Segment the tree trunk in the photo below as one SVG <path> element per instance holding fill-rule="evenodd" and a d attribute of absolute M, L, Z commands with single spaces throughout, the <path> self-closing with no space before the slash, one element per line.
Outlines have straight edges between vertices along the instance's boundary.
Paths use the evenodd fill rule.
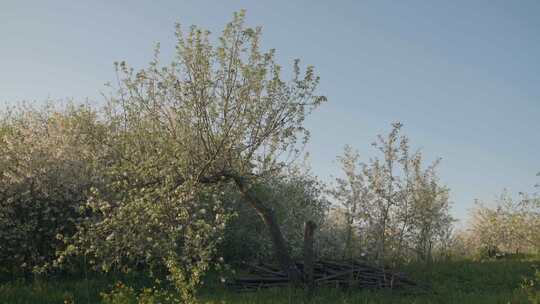
<path fill-rule="evenodd" d="M 304 280 L 306 284 L 307 289 L 307 293 L 308 299 L 311 299 L 313 295 L 314 285 L 314 264 L 313 266 L 314 258 L 313 246 L 314 240 L 314 232 L 317 225 L 312 221 L 308 221 L 305 223 L 304 236 L 304 246 L 303 250 L 304 260 Z"/>
<path fill-rule="evenodd" d="M 238 187 L 245 200 L 254 208 L 265 224 L 269 231 L 274 248 L 275 254 L 282 271 L 287 274 L 292 283 L 297 284 L 301 282 L 302 278 L 299 270 L 293 262 L 288 250 L 285 240 L 275 217 L 274 209 L 268 207 L 251 191 L 249 183 L 243 177 L 235 176 L 233 178 L 235 183 Z"/>

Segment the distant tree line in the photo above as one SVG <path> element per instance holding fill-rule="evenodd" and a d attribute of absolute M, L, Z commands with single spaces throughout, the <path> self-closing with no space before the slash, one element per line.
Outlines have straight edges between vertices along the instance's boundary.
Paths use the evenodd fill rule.
<path fill-rule="evenodd" d="M 535 193 L 520 193 L 517 197 L 513 197 L 506 189 L 498 198 L 491 202 L 476 201 L 476 205 L 465 228 L 455 234 L 456 242 L 456 250 L 462 255 L 481 259 L 502 257 L 506 255 L 537 254 L 540 248 L 540 197 Z"/>

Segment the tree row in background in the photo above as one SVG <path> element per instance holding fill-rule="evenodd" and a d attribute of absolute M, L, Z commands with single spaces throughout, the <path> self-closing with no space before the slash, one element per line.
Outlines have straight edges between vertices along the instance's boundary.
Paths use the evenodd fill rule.
<path fill-rule="evenodd" d="M 463 256 L 468 256 L 476 258 L 499 258 L 509 254 L 517 255 L 524 254 L 537 254 L 540 249 L 540 215 L 540 200 L 537 194 L 520 193 L 517 197 L 513 197 L 506 189 L 498 198 L 490 202 L 476 201 L 476 205 L 473 209 L 469 221 L 464 229 L 455 234 L 456 243 L 455 245 L 457 253 Z"/>

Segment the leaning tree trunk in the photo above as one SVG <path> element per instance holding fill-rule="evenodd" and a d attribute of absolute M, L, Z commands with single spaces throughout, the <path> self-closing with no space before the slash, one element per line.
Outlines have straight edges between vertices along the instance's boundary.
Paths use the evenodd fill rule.
<path fill-rule="evenodd" d="M 273 209 L 267 206 L 251 191 L 249 183 L 242 177 L 235 176 L 234 180 L 244 198 L 256 211 L 268 228 L 274 248 L 275 254 L 282 271 L 287 274 L 291 282 L 296 284 L 302 281 L 301 273 L 293 262 L 291 257 L 285 240 L 276 219 L 275 214 Z"/>

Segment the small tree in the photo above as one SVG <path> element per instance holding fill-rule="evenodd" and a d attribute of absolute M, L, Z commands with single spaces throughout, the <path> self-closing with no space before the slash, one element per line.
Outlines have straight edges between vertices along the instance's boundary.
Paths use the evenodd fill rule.
<path fill-rule="evenodd" d="M 449 214 L 448 191 L 446 187 L 440 186 L 436 172 L 437 162 L 424 169 L 421 152 L 409 153 L 409 138 L 400 135 L 401 124 L 396 122 L 387 137 L 379 136 L 377 142 L 373 144 L 382 154 L 382 158 L 375 157 L 367 164 L 359 162 L 359 155 L 347 146 L 343 156 L 339 158 L 346 178 L 336 180 L 337 184 L 331 192 L 335 200 L 342 204 L 345 226 L 345 256 L 352 256 L 353 252 L 360 252 L 353 244 L 361 242 L 362 250 L 380 263 L 387 262 L 395 264 L 409 257 L 408 250 L 413 250 L 421 260 L 431 260 L 432 251 L 436 243 L 451 226 L 452 220 Z"/>
<path fill-rule="evenodd" d="M 344 149 L 344 154 L 338 158 L 346 178 L 336 178 L 336 187 L 329 192 L 339 204 L 344 213 L 345 235 L 343 258 L 352 259 L 358 255 L 361 246 L 357 246 L 360 239 L 355 238 L 357 231 L 368 225 L 365 220 L 369 218 L 370 206 L 370 193 L 365 181 L 365 175 L 366 165 L 359 162 L 359 153 L 353 150 L 351 146 L 346 145 Z"/>

